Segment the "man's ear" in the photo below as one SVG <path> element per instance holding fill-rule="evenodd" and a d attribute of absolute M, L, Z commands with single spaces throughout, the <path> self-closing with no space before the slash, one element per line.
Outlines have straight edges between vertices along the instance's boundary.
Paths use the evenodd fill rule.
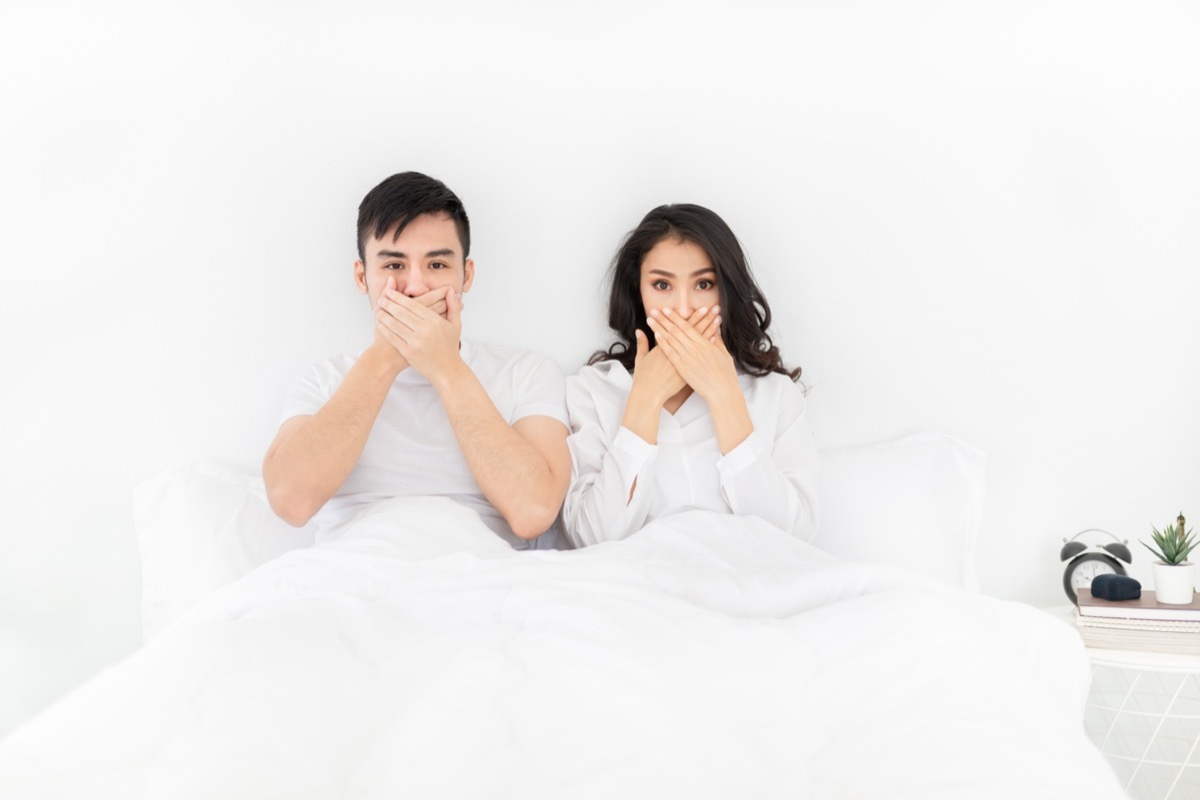
<path fill-rule="evenodd" d="M 354 275 L 356 285 L 361 294 L 368 294 L 368 289 L 366 281 L 365 266 L 361 260 L 354 261 Z"/>
<path fill-rule="evenodd" d="M 474 275 L 474 264 L 473 259 L 468 258 L 464 263 L 464 279 L 462 291 L 465 292 L 469 290 L 472 284 Z"/>

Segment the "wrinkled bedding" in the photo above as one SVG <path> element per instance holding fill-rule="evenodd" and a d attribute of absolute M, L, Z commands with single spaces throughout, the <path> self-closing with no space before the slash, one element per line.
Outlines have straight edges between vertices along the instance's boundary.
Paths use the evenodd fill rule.
<path fill-rule="evenodd" d="M 835 559 L 756 520 L 692 511 L 655 522 L 628 540 L 572 551 L 511 551 L 472 512 L 442 498 L 409 498 L 378 505 L 345 523 L 337 540 L 285 554 L 221 590 L 144 646 L 0 742 L 0 797 L 259 798 L 1002 798 L 1123 797 L 1080 723 L 1089 670 L 1077 637 L 1068 627 L 1026 606 L 944 587 L 899 570 Z"/>

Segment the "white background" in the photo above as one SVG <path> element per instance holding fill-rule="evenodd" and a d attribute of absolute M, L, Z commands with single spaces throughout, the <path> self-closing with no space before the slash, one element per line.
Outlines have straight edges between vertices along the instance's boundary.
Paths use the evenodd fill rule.
<path fill-rule="evenodd" d="M 0 733 L 139 644 L 139 567 L 132 528 L 131 489 L 158 470 L 202 458 L 257 471 L 289 379 L 305 364 L 368 342 L 371 315 L 351 283 L 356 205 L 388 173 L 413 168 L 443 179 L 462 196 L 473 219 L 477 280 L 465 310 L 466 335 L 545 351 L 572 371 L 606 339 L 601 294 L 602 275 L 621 237 L 651 206 L 675 200 L 706 204 L 723 215 L 742 239 L 771 302 L 785 360 L 802 366 L 819 444 L 849 445 L 930 428 L 950 432 L 988 453 L 988 499 L 978 558 L 984 592 L 1043 605 L 1061 602 L 1061 538 L 1095 525 L 1135 540 L 1183 510 L 1200 522 L 1200 15 L 1194 3 L 1012 2 L 606 3 L 590 8 L 551 4 L 247 3 L 162 4 L 6 2 L 0 8 L 0 347 Z M 1149 554 L 1134 542 L 1134 574 L 1149 579 Z"/>

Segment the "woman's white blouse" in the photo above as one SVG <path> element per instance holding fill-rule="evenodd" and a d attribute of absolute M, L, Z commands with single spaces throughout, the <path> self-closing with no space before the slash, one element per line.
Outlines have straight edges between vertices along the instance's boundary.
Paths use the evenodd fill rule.
<path fill-rule="evenodd" d="M 738 375 L 755 431 L 744 441 L 723 457 L 718 445 L 712 416 L 705 400 L 694 392 L 674 414 L 661 411 L 657 446 L 648 443 L 621 424 L 633 377 L 615 360 L 589 366 L 567 381 L 566 393 L 571 432 L 568 442 L 573 462 L 572 482 L 563 509 L 565 532 L 576 547 L 624 538 L 657 517 L 689 509 L 704 509 L 761 518 L 806 540 L 815 533 L 819 462 L 802 392 L 787 376 L 775 373 L 762 377 Z"/>

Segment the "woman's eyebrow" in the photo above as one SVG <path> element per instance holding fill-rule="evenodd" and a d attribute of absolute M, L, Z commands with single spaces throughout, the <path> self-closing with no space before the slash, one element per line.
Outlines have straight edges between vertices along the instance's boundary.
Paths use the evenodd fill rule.
<path fill-rule="evenodd" d="M 661 269 L 650 269 L 647 273 L 671 277 L 675 277 L 677 273 L 675 273 Z M 692 272 L 688 277 L 696 277 L 711 272 L 715 272 L 715 268 L 711 267 L 706 267 Z"/>

